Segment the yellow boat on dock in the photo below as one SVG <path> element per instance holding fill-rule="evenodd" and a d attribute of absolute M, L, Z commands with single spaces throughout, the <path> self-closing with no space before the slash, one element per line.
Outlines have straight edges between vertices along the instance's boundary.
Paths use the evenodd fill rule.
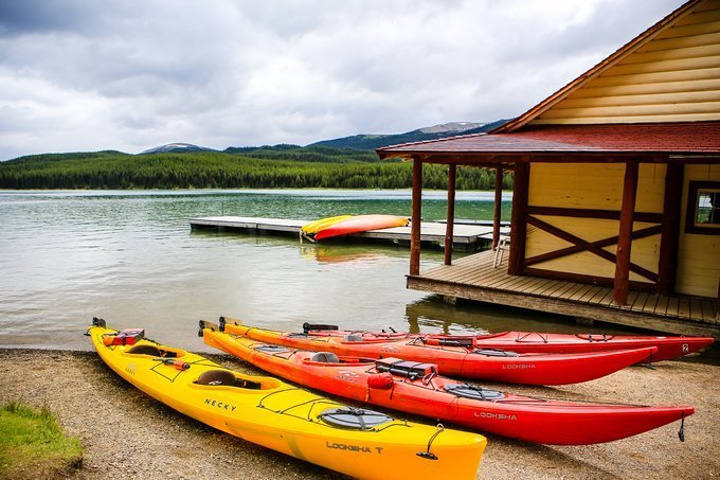
<path fill-rule="evenodd" d="M 218 429 L 246 440 L 354 477 L 371 479 L 422 478 L 443 478 L 474 479 L 486 444 L 486 439 L 480 435 L 397 420 L 381 412 L 347 406 L 290 385 L 272 377 L 247 375 L 223 367 L 199 355 L 160 344 L 144 337 L 144 331 L 137 329 L 121 332 L 107 327 L 104 320 L 95 318 L 88 331 L 96 350 L 104 362 L 120 376 L 150 396 L 184 414 Z"/>

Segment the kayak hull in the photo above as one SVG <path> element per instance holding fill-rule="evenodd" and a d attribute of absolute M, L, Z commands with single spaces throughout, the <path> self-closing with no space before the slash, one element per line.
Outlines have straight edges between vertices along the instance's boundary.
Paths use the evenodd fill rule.
<path fill-rule="evenodd" d="M 533 385 L 560 385 L 584 382 L 602 377 L 639 362 L 653 354 L 655 347 L 627 350 L 573 354 L 523 354 L 511 355 L 506 352 L 493 352 L 479 353 L 474 349 L 450 346 L 433 346 L 422 343 L 419 338 L 361 338 L 357 341 L 347 341 L 346 337 L 332 336 L 317 336 L 278 332 L 255 327 L 248 327 L 233 321 L 223 323 L 226 332 L 245 336 L 254 340 L 308 350 L 333 352 L 337 355 L 373 358 L 395 357 L 403 359 L 436 364 L 443 375 L 500 382 Z"/>
<path fill-rule="evenodd" d="M 341 215 L 339 216 L 329 217 L 317 220 L 309 223 L 302 226 L 301 230 L 301 234 L 305 236 L 313 236 L 318 232 L 335 224 L 348 219 L 352 217 L 351 215 Z"/>
<path fill-rule="evenodd" d="M 377 425 L 367 429 L 343 428 L 328 423 L 323 416 L 336 409 L 347 409 L 346 406 L 289 385 L 270 377 L 244 375 L 225 368 L 195 354 L 165 346 L 143 338 L 134 345 L 105 345 L 103 339 L 117 332 L 100 324 L 91 326 L 88 332 L 98 353 L 105 363 L 123 378 L 147 394 L 180 412 L 220 430 L 283 453 L 358 478 L 396 478 L 408 470 L 414 476 L 430 471 L 439 476 L 448 469 L 461 478 L 474 478 L 487 440 L 478 435 L 394 420 L 389 417 Z M 137 346 L 169 353 L 172 364 L 166 364 L 167 358 L 153 354 L 134 353 Z M 234 377 L 232 385 L 215 382 L 203 383 L 203 378 L 225 378 Z M 427 454 L 428 448 L 435 460 Z"/>
<path fill-rule="evenodd" d="M 316 241 L 349 234 L 382 229 L 406 226 L 408 223 L 408 218 L 390 215 L 356 215 L 321 229 L 315 233 L 314 238 Z"/>
<path fill-rule="evenodd" d="M 522 353 L 579 353 L 640 348 L 657 347 L 657 351 L 651 357 L 643 360 L 655 362 L 673 359 L 697 352 L 713 344 L 715 339 L 706 337 L 630 336 L 615 336 L 584 334 L 580 335 L 560 334 L 532 334 L 525 332 L 505 332 L 501 334 L 482 335 L 474 336 L 477 346 L 483 348 L 494 348 L 509 349 Z"/>
<path fill-rule="evenodd" d="M 608 442 L 645 432 L 689 416 L 695 411 L 691 406 L 652 407 L 597 404 L 544 400 L 523 396 L 497 392 L 501 398 L 479 399 L 460 397 L 446 390 L 465 384 L 439 375 L 429 379 L 415 378 L 378 371 L 374 360 L 351 357 L 340 357 L 338 362 L 328 363 L 313 361 L 314 352 L 290 349 L 283 351 L 265 348 L 268 344 L 204 328 L 203 335 L 205 343 L 242 359 L 268 372 L 305 386 L 359 401 L 438 419 L 485 432 L 537 443 L 565 445 L 581 445 Z M 392 384 L 374 385 L 373 380 L 380 375 L 392 375 Z"/>
<path fill-rule="evenodd" d="M 585 353 L 629 349 L 658 347 L 658 351 L 651 357 L 643 359 L 644 363 L 661 361 L 673 359 L 698 352 L 714 344 L 714 339 L 710 337 L 620 335 L 588 334 L 570 334 L 511 331 L 478 335 L 442 335 L 432 334 L 422 335 L 403 332 L 359 332 L 335 330 L 310 330 L 306 333 L 311 336 L 343 336 L 349 334 L 358 334 L 368 338 L 410 338 L 423 337 L 429 342 L 452 341 L 458 342 L 469 341 L 476 348 L 509 350 L 519 353 Z"/>

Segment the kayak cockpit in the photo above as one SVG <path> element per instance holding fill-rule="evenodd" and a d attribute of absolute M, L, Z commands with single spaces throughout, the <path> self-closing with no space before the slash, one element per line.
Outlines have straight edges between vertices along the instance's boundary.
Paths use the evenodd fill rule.
<path fill-rule="evenodd" d="M 161 358 L 178 358 L 183 356 L 187 353 L 182 350 L 169 348 L 162 346 L 158 346 L 144 343 L 142 344 L 136 344 L 126 351 L 125 354 L 134 355 L 146 355 Z"/>
<path fill-rule="evenodd" d="M 329 352 L 317 352 L 310 357 L 303 360 L 304 363 L 314 364 L 329 365 L 327 366 L 334 365 L 353 366 L 373 364 L 376 360 L 372 359 L 359 357 L 338 357 L 335 353 Z"/>
<path fill-rule="evenodd" d="M 204 372 L 194 381 L 194 385 L 204 387 L 226 387 L 250 390 L 268 390 L 280 388 L 280 382 L 275 379 L 267 377 L 259 377 L 260 382 L 236 376 L 233 372 L 226 370 L 215 369 L 217 370 L 209 370 Z"/>

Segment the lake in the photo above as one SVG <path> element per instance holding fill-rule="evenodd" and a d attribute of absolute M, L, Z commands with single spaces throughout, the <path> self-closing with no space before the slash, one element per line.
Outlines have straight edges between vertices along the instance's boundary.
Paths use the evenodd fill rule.
<path fill-rule="evenodd" d="M 249 324 L 285 330 L 298 330 L 303 322 L 334 323 L 346 328 L 377 329 L 392 326 L 398 330 L 467 332 L 485 329 L 500 331 L 512 328 L 576 332 L 575 325 L 555 320 L 544 324 L 542 315 L 478 304 L 454 306 L 444 303 L 440 297 L 405 289 L 405 279 L 409 266 L 409 249 L 400 246 L 339 244 L 309 245 L 292 238 L 191 230 L 187 219 L 198 216 L 234 215 L 305 219 L 309 220 L 341 214 L 385 213 L 410 216 L 411 191 L 331 191 L 310 190 L 208 191 L 0 191 L 0 218 L 4 230 L 0 240 L 0 346 L 90 350 L 90 342 L 83 335 L 93 316 L 103 317 L 115 328 L 145 327 L 149 337 L 183 348 L 209 352 L 197 335 L 198 319 L 215 320 L 221 315 L 243 319 Z M 458 192 L 455 218 L 488 220 L 492 218 L 493 192 Z M 445 192 L 423 192 L 423 219 L 445 219 L 446 213 Z M 443 263 L 441 250 L 423 250 L 421 267 Z M 510 220 L 510 196 L 503 198 L 503 219 Z"/>

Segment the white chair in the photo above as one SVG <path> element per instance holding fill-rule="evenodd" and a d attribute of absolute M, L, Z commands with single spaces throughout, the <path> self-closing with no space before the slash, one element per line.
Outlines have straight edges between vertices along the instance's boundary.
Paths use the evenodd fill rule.
<path fill-rule="evenodd" d="M 510 236 L 508 235 L 500 235 L 499 238 L 498 244 L 495 249 L 495 252 L 493 262 L 493 268 L 496 268 L 501 265 L 502 261 L 503 261 L 504 253 L 509 247 L 508 240 L 509 242 Z"/>

